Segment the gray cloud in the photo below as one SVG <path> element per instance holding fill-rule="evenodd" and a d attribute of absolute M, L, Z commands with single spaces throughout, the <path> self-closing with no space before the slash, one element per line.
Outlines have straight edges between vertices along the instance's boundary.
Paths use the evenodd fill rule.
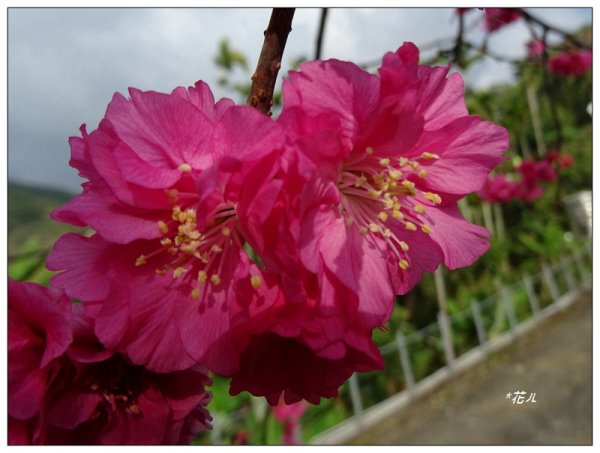
<path fill-rule="evenodd" d="M 256 63 L 270 13 L 269 9 L 26 9 L 10 8 L 9 13 L 8 72 L 9 94 L 9 178 L 36 184 L 58 186 L 77 193 L 81 181 L 67 164 L 69 159 L 68 136 L 77 135 L 80 124 L 87 123 L 90 131 L 97 126 L 114 92 L 126 92 L 128 86 L 168 92 L 178 85 L 189 86 L 200 78 L 210 84 L 217 97 L 232 96 L 216 84 L 220 73 L 212 61 L 221 38 L 228 37 L 233 47 L 245 52 L 251 67 Z M 419 45 L 455 35 L 457 23 L 454 9 L 331 9 L 325 39 L 323 56 L 362 62 L 380 58 L 387 51 L 394 50 L 404 41 L 412 41 Z M 319 14 L 317 9 L 297 9 L 282 68 L 285 73 L 293 59 L 300 55 L 312 58 Z M 523 57 L 525 44 L 529 39 L 528 30 L 521 22 L 497 32 L 489 42 L 495 51 L 510 56 Z M 472 68 L 466 75 L 466 81 L 477 88 L 511 80 L 512 68 L 486 59 Z M 591 9 L 542 9 L 534 12 L 549 22 L 571 31 L 591 21 Z M 483 39 L 482 31 L 473 31 L 473 39 Z M 469 20 L 477 19 L 478 12 L 470 12 Z M 239 72 L 236 77 L 241 81 L 247 77 Z"/>

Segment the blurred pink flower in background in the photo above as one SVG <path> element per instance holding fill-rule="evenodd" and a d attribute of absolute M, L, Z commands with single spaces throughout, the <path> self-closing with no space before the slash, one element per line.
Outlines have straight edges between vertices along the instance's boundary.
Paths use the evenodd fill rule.
<path fill-rule="evenodd" d="M 519 8 L 484 8 L 485 14 L 485 19 L 484 26 L 486 30 L 491 31 L 495 31 L 503 27 L 508 24 L 517 20 L 521 17 L 521 12 Z"/>
<path fill-rule="evenodd" d="M 507 178 L 503 175 L 497 175 L 487 179 L 483 187 L 477 194 L 485 201 L 489 203 L 504 203 L 510 201 L 517 195 L 519 184 Z"/>
<path fill-rule="evenodd" d="M 541 56 L 544 52 L 545 48 L 545 45 L 543 40 L 535 40 L 533 41 L 532 41 L 527 44 L 528 54 L 532 57 L 537 57 Z"/>
<path fill-rule="evenodd" d="M 307 408 L 306 402 L 302 401 L 289 405 L 285 404 L 284 400 L 280 400 L 278 404 L 270 407 L 275 418 L 282 423 L 283 431 L 282 443 L 288 445 L 296 445 L 301 444 L 301 418 Z"/>
<path fill-rule="evenodd" d="M 561 53 L 550 58 L 548 65 L 549 70 L 557 74 L 568 76 L 577 76 L 585 74 L 592 66 L 592 51 L 587 49 L 583 50 L 580 50 Z"/>

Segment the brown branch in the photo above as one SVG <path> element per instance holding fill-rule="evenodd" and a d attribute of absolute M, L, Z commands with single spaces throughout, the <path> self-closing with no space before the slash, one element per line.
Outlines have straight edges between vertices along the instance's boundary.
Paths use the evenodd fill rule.
<path fill-rule="evenodd" d="M 524 9 L 521 9 L 522 16 L 527 22 L 531 22 L 536 24 L 542 27 L 545 34 L 548 31 L 553 31 L 563 35 L 566 40 L 570 41 L 579 48 L 590 49 L 590 46 L 574 35 L 555 26 L 550 25 L 538 18 L 532 15 Z"/>
<path fill-rule="evenodd" d="M 317 38 L 316 43 L 315 60 L 320 60 L 321 58 L 322 46 L 325 27 L 328 12 L 328 8 L 322 8 L 321 13 Z"/>
<path fill-rule="evenodd" d="M 262 112 L 270 116 L 271 114 L 270 110 L 272 103 L 274 88 L 278 72 L 281 66 L 281 61 L 288 35 L 291 30 L 291 25 L 295 10 L 295 8 L 274 8 L 267 28 L 264 33 L 265 37 L 262 49 L 259 58 L 256 70 L 252 76 L 252 85 L 248 96 L 247 103 Z"/>

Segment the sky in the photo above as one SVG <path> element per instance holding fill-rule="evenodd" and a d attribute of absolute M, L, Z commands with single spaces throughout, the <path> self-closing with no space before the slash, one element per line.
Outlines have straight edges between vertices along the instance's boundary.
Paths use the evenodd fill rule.
<path fill-rule="evenodd" d="M 231 47 L 244 53 L 251 68 L 255 67 L 270 14 L 270 9 L 247 8 L 212 9 L 56 8 L 11 8 L 8 13 L 8 178 L 12 181 L 63 189 L 75 194 L 79 192 L 82 181 L 68 164 L 69 158 L 68 136 L 78 135 L 80 124 L 86 123 L 89 132 L 96 128 L 115 92 L 126 93 L 128 87 L 167 92 L 178 86 L 189 86 L 202 79 L 211 86 L 217 98 L 225 96 L 240 101 L 237 95 L 220 87 L 217 82 L 222 73 L 213 62 L 221 39 L 228 37 Z M 411 41 L 420 46 L 455 36 L 458 23 L 455 10 L 440 8 L 407 8 L 385 9 L 348 8 L 330 10 L 324 40 L 322 59 L 333 58 L 361 63 L 377 60 L 406 41 Z M 301 55 L 312 58 L 320 13 L 319 9 L 297 9 L 285 51 L 281 75 L 286 73 L 292 61 Z M 513 58 L 525 57 L 530 34 L 525 22 L 519 21 L 505 26 L 490 37 L 489 48 L 495 52 Z M 510 83 L 514 78 L 511 65 L 486 58 L 472 66 L 464 75 L 467 85 L 475 89 L 484 89 L 499 83 Z M 573 31 L 592 21 L 591 9 L 530 8 L 531 13 L 565 30 Z M 479 42 L 485 37 L 479 22 L 483 13 L 475 8 L 466 15 L 467 27 L 474 24 L 469 36 L 472 41 Z M 248 76 L 240 70 L 233 77 L 243 82 Z"/>

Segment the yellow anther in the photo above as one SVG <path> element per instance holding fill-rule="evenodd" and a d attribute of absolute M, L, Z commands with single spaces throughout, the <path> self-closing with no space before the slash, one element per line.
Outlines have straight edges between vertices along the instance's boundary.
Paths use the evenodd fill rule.
<path fill-rule="evenodd" d="M 412 161 L 411 163 L 411 167 L 415 170 L 417 170 L 419 167 L 420 166 L 419 162 L 415 161 Z"/>
<path fill-rule="evenodd" d="M 421 228 L 422 231 L 427 234 L 430 234 L 432 230 L 431 229 L 428 225 L 424 224 Z"/>
<path fill-rule="evenodd" d="M 199 259 L 204 263 L 207 264 L 209 260 L 208 252 L 204 252 L 200 255 Z"/>
<path fill-rule="evenodd" d="M 423 152 L 421 156 L 424 159 L 439 159 L 439 155 L 432 153 L 427 152 Z"/>
<path fill-rule="evenodd" d="M 175 189 L 165 189 L 165 193 L 169 199 L 169 201 L 173 202 L 177 200 L 178 196 L 178 191 Z"/>
<path fill-rule="evenodd" d="M 224 250 L 221 247 L 216 244 L 213 244 L 211 247 L 211 252 L 216 253 L 220 253 Z"/>
<path fill-rule="evenodd" d="M 173 270 L 173 278 L 180 278 L 187 270 L 187 269 L 181 266 L 179 266 Z"/>
<path fill-rule="evenodd" d="M 399 244 L 401 248 L 404 252 L 407 252 L 409 250 L 409 246 L 406 242 L 402 241 L 400 241 Z"/>
<path fill-rule="evenodd" d="M 181 223 L 182 223 L 186 222 L 187 218 L 185 212 L 181 211 L 178 213 L 177 220 Z"/>
<path fill-rule="evenodd" d="M 362 226 L 359 227 L 359 232 L 362 236 L 363 235 L 367 234 L 368 229 L 366 227 Z"/>
<path fill-rule="evenodd" d="M 408 261 L 404 259 L 403 259 L 399 261 L 399 267 L 404 270 L 408 269 L 409 267 L 410 266 Z"/>
<path fill-rule="evenodd" d="M 401 183 L 403 187 L 411 193 L 415 193 L 415 184 L 411 181 L 407 180 L 405 180 Z"/>
<path fill-rule="evenodd" d="M 207 274 L 206 271 L 202 270 L 201 269 L 198 273 L 198 275 L 197 279 L 199 283 L 203 283 L 206 282 L 207 278 Z"/>
<path fill-rule="evenodd" d="M 197 241 L 190 241 L 192 242 L 182 244 L 180 248 L 180 250 L 186 253 L 190 254 L 194 254 L 199 247 L 200 245 L 201 244 Z"/>
<path fill-rule="evenodd" d="M 388 214 L 384 211 L 380 211 L 378 215 L 379 219 L 384 222 L 388 220 Z"/>
<path fill-rule="evenodd" d="M 167 251 L 169 251 L 167 252 L 173 255 L 176 255 L 178 252 L 178 248 L 174 247 L 170 247 Z"/>
<path fill-rule="evenodd" d="M 221 232 L 224 236 L 229 237 L 231 233 L 231 231 L 229 227 L 226 226 L 221 229 Z"/>
<path fill-rule="evenodd" d="M 161 269 L 155 269 L 155 273 L 158 275 L 162 276 L 165 275 L 165 270 Z"/>
<path fill-rule="evenodd" d="M 379 164 L 384 167 L 387 167 L 390 163 L 390 159 L 388 158 L 383 158 L 379 160 Z"/>
<path fill-rule="evenodd" d="M 397 220 L 401 220 L 404 216 L 400 210 L 396 209 L 395 208 L 392 212 L 392 217 Z"/>
<path fill-rule="evenodd" d="M 436 204 L 440 204 L 442 200 L 441 199 L 440 195 L 430 192 L 426 192 L 425 194 L 424 192 L 424 197 L 429 200 Z"/>
<path fill-rule="evenodd" d="M 218 274 L 213 274 L 210 279 L 212 284 L 216 286 L 220 284 L 221 280 Z"/>
<path fill-rule="evenodd" d="M 380 231 L 380 227 L 376 224 L 374 223 L 370 223 L 369 226 L 370 231 L 374 233 L 376 233 Z"/>
<path fill-rule="evenodd" d="M 182 236 L 177 236 L 174 238 L 175 244 L 176 247 L 180 246 L 183 242 L 184 240 Z"/>
<path fill-rule="evenodd" d="M 384 205 L 385 209 L 392 209 L 394 205 L 394 201 L 390 198 L 388 193 L 385 194 Z"/>
<path fill-rule="evenodd" d="M 182 163 L 178 168 L 179 171 L 184 172 L 191 172 L 192 170 L 192 168 L 190 164 L 186 163 Z"/>
<path fill-rule="evenodd" d="M 391 229 L 387 228 L 383 231 L 383 233 L 386 238 L 390 238 L 392 235 Z"/>
<path fill-rule="evenodd" d="M 355 183 L 355 187 L 361 187 L 367 183 L 367 177 L 363 176 L 365 175 L 360 175 L 362 176 L 358 177 Z"/>
<path fill-rule="evenodd" d="M 345 223 L 346 223 L 347 226 L 351 226 L 352 225 L 354 221 L 352 217 L 348 217 L 350 218 L 347 218 Z"/>
<path fill-rule="evenodd" d="M 178 235 L 181 236 L 186 236 L 190 230 L 190 227 L 189 223 L 184 223 L 178 226 Z"/>
<path fill-rule="evenodd" d="M 426 210 L 424 206 L 419 204 L 417 204 L 414 206 L 414 210 L 419 213 L 422 214 L 424 214 Z"/>
<path fill-rule="evenodd" d="M 401 172 L 397 170 L 393 169 L 388 172 L 388 173 L 391 179 L 395 181 L 399 180 L 403 175 L 402 172 Z"/>
<path fill-rule="evenodd" d="M 251 278 L 251 284 L 254 289 L 258 289 L 261 285 L 262 281 L 260 276 L 256 275 L 253 275 Z"/>
<path fill-rule="evenodd" d="M 179 219 L 179 214 L 181 213 L 181 209 L 179 206 L 175 206 L 172 210 L 172 219 L 176 221 Z"/>
<path fill-rule="evenodd" d="M 405 224 L 405 228 L 410 231 L 416 231 L 417 229 L 416 225 L 409 221 L 406 221 Z"/>
<path fill-rule="evenodd" d="M 159 221 L 158 224 L 158 226 L 161 232 L 165 234 L 168 233 L 169 229 L 167 225 L 164 221 Z"/>
<path fill-rule="evenodd" d="M 136 266 L 140 266 L 146 264 L 146 259 L 145 255 L 142 254 L 136 259 L 135 264 Z"/>
<path fill-rule="evenodd" d="M 200 294 L 200 292 L 199 288 L 194 288 L 191 292 L 190 297 L 195 300 L 199 298 Z"/>
<path fill-rule="evenodd" d="M 366 154 L 371 155 L 374 153 L 374 149 L 370 146 L 366 148 L 365 151 Z"/>
<path fill-rule="evenodd" d="M 185 211 L 187 219 L 194 221 L 196 220 L 196 211 L 192 209 L 188 209 Z"/>
<path fill-rule="evenodd" d="M 368 190 L 368 195 L 372 198 L 379 198 L 381 195 L 381 191 L 378 191 L 372 188 Z"/>
<path fill-rule="evenodd" d="M 200 238 L 201 237 L 201 233 L 195 229 L 194 230 L 187 233 L 188 238 L 196 240 Z M 194 223 L 194 228 L 195 228 L 196 225 Z"/>
<path fill-rule="evenodd" d="M 373 176 L 373 180 L 374 184 L 378 186 L 382 184 L 384 182 L 385 178 L 384 174 L 380 173 L 377 174 Z"/>
<path fill-rule="evenodd" d="M 421 170 L 418 174 L 419 177 L 421 178 L 425 178 L 427 173 L 426 169 L 421 169 Z"/>
<path fill-rule="evenodd" d="M 402 157 L 398 159 L 398 161 L 400 166 L 403 167 L 407 165 L 409 161 L 407 158 L 403 157 Z"/>

